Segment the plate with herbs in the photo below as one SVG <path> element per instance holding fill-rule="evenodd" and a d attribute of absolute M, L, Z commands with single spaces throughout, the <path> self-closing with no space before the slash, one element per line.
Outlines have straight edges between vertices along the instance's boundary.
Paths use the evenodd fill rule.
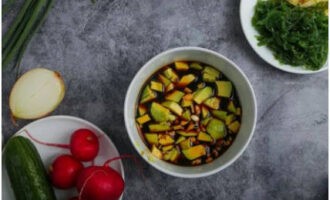
<path fill-rule="evenodd" d="M 325 71 L 328 67 L 328 0 L 241 0 L 240 11 L 240 16 L 243 31 L 248 41 L 257 54 L 268 63 L 281 70 L 293 73 L 302 74 L 310 74 Z"/>

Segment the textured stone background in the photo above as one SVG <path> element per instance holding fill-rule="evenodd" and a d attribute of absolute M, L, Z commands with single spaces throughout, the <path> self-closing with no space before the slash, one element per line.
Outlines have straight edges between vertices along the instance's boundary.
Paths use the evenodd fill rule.
<path fill-rule="evenodd" d="M 67 91 L 64 101 L 53 114 L 71 115 L 87 119 L 107 132 L 121 153 L 129 153 L 137 155 L 129 140 L 124 126 L 123 107 L 126 90 L 134 75 L 145 62 L 155 55 L 170 48 L 181 46 L 198 46 L 208 48 L 223 54 L 235 62 L 244 71 L 254 87 L 258 103 L 258 119 L 257 126 L 253 139 L 245 152 L 233 165 L 217 174 L 209 177 L 191 180 L 170 177 L 156 170 L 143 161 L 143 166 L 146 177 L 144 182 L 132 161 L 124 161 L 126 177 L 126 187 L 124 199 L 186 199 L 245 199 L 249 200 L 278 199 L 327 199 L 328 190 L 328 103 L 328 81 L 327 72 L 311 75 L 294 75 L 277 70 L 268 65 L 253 52 L 244 37 L 239 19 L 239 0 L 210 0 L 206 1 L 194 0 L 141 0 L 137 1 L 127 0 L 100 0 L 94 5 L 88 0 L 58 0 L 44 25 L 31 42 L 22 63 L 22 72 L 40 65 L 62 72 L 67 86 Z M 15 81 L 14 73 L 5 70 L 2 75 L 3 116 L 3 133 L 6 140 L 19 129 L 10 123 L 7 101 L 10 89 Z M 4 18 L 2 23 L 5 30 L 11 18 L 12 13 Z M 29 123 L 21 121 L 20 126 Z"/>

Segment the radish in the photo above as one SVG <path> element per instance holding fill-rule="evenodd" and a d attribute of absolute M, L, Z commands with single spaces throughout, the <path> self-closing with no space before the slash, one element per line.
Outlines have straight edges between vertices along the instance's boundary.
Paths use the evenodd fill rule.
<path fill-rule="evenodd" d="M 123 179 L 121 175 L 116 171 L 109 166 L 109 163 L 115 160 L 125 158 L 135 158 L 134 156 L 128 155 L 121 155 L 123 156 L 116 157 L 105 162 L 103 166 L 90 166 L 83 169 L 77 178 L 77 182 L 76 186 L 79 192 L 79 200 L 116 200 L 120 197 L 123 192 L 125 184 Z"/>
<path fill-rule="evenodd" d="M 88 129 L 78 129 L 71 135 L 70 144 L 61 144 L 49 143 L 40 141 L 32 136 L 27 130 L 24 130 L 31 139 L 36 142 L 40 144 L 57 147 L 70 149 L 71 153 L 77 160 L 82 161 L 90 161 L 94 159 L 97 155 L 99 150 L 99 142 L 98 138 L 95 133 Z"/>
<path fill-rule="evenodd" d="M 77 177 L 80 172 L 84 167 L 79 161 L 72 156 L 70 155 L 64 154 L 56 158 L 52 164 L 49 169 L 51 182 L 56 187 L 62 189 L 67 189 L 73 187 L 76 183 Z"/>
<path fill-rule="evenodd" d="M 81 161 L 90 161 L 94 159 L 97 155 L 99 150 L 99 141 L 97 136 L 93 132 L 88 129 L 77 129 L 79 130 L 75 131 L 71 137 L 70 146 L 70 148 L 72 155 Z"/>

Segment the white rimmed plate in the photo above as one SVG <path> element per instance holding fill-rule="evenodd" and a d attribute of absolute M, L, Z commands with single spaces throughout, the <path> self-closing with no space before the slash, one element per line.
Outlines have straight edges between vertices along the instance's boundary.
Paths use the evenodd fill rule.
<path fill-rule="evenodd" d="M 51 116 L 33 122 L 24 127 L 13 136 L 21 135 L 25 137 L 29 138 L 24 130 L 26 130 L 34 137 L 42 141 L 51 142 L 51 143 L 68 144 L 70 139 L 71 133 L 76 130 L 82 128 L 86 128 L 95 132 L 98 137 L 99 135 L 100 147 L 99 153 L 95 161 L 95 165 L 102 165 L 107 159 L 119 156 L 119 154 L 114 144 L 103 131 L 93 124 L 85 120 L 76 117 L 66 116 Z M 53 147 L 51 147 L 39 144 L 31 140 L 36 147 L 41 157 L 46 169 L 59 154 L 70 153 L 69 150 Z M 11 200 L 15 199 L 5 167 L 3 162 L 2 169 L 2 199 Z M 55 189 L 55 192 L 57 199 L 68 199 L 78 194 L 75 188 L 68 190 Z M 111 163 L 111 167 L 120 173 L 124 180 L 124 171 L 122 162 L 119 160 Z M 84 165 L 89 166 L 92 162 L 85 162 Z"/>
<path fill-rule="evenodd" d="M 261 58 L 274 67 L 287 72 L 299 74 L 312 74 L 324 71 L 329 68 L 328 67 L 328 62 L 326 62 L 326 63 L 323 67 L 316 71 L 307 70 L 302 67 L 296 67 L 289 65 L 282 64 L 277 60 L 275 59 L 271 50 L 265 46 L 258 46 L 258 41 L 255 36 L 259 34 L 258 33 L 256 29 L 252 26 L 252 18 L 254 14 L 254 10 L 255 6 L 256 5 L 258 0 L 241 0 L 240 5 L 240 18 L 243 31 L 249 43 L 254 50 Z"/>

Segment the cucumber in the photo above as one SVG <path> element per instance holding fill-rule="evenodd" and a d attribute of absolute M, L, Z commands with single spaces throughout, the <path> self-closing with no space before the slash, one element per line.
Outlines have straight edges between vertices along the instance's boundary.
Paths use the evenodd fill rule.
<path fill-rule="evenodd" d="M 5 166 L 7 170 L 11 185 L 14 191 L 15 196 L 17 200 L 55 200 L 56 198 L 53 189 L 49 180 L 48 181 L 47 173 L 43 164 L 40 156 L 35 147 L 30 140 L 21 136 L 17 136 L 10 139 L 6 145 L 4 151 L 4 158 Z"/>

